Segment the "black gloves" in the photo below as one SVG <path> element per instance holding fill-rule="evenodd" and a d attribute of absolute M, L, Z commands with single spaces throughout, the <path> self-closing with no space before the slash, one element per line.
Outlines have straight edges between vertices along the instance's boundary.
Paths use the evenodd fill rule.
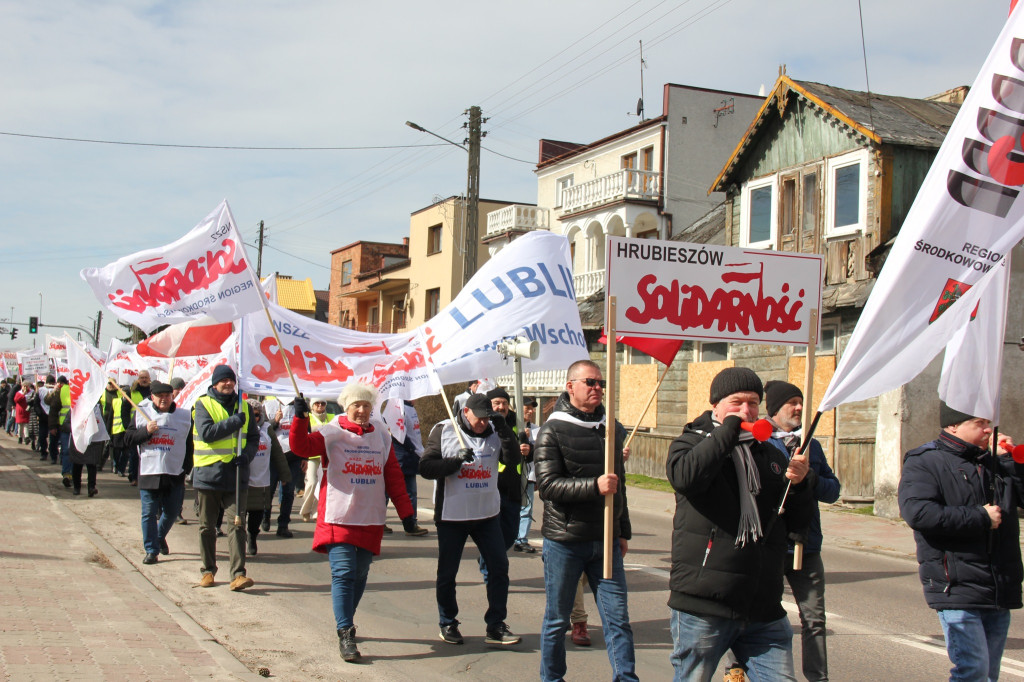
<path fill-rule="evenodd" d="M 230 423 L 232 430 L 241 430 L 245 424 L 245 413 L 240 411 L 229 416 L 225 421 Z"/>
<path fill-rule="evenodd" d="M 305 399 L 300 395 L 295 398 L 293 402 L 294 414 L 295 417 L 301 419 L 309 417 L 310 408 Z"/>
<path fill-rule="evenodd" d="M 471 463 L 475 461 L 475 456 L 473 450 L 470 448 L 463 448 L 458 451 L 459 456 L 464 463 Z"/>
<path fill-rule="evenodd" d="M 489 417 L 495 431 L 496 432 L 503 432 L 508 426 L 506 418 L 502 415 L 496 413 Z"/>
<path fill-rule="evenodd" d="M 733 414 L 725 417 L 722 421 L 722 426 L 728 428 L 738 434 L 741 430 L 740 425 L 743 420 L 739 415 Z"/>

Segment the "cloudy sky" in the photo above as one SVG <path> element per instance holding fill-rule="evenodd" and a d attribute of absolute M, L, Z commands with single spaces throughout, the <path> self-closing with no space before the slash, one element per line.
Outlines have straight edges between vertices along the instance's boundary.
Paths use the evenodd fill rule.
<path fill-rule="evenodd" d="M 464 109 L 479 104 L 487 118 L 480 192 L 486 198 L 525 202 L 536 201 L 535 163 L 539 138 L 589 142 L 637 123 L 631 113 L 641 92 L 639 42 L 643 40 L 644 92 L 648 115 L 660 115 L 662 85 L 668 82 L 754 94 L 772 85 L 783 62 L 791 77 L 864 91 L 865 71 L 857 0 L 521 0 L 517 2 L 211 2 L 0 1 L 0 235 L 0 317 L 25 322 L 42 308 L 42 322 L 90 327 L 100 305 L 77 273 L 138 250 L 172 242 L 227 197 L 246 242 L 254 243 L 260 219 L 267 225 L 263 272 L 275 270 L 328 287 L 330 250 L 361 239 L 397 241 L 407 234 L 409 215 L 435 199 L 464 192 L 466 153 L 404 126 L 407 119 L 461 143 Z M 1007 2 L 862 0 L 868 78 L 875 93 L 920 97 L 973 82 L 1006 17 Z M 27 348 L 33 341 L 23 326 L 16 342 L 0 336 L 0 349 Z M 105 314 L 103 339 L 122 330 Z M 194 147 L 331 148 L 282 150 L 214 149 Z"/>

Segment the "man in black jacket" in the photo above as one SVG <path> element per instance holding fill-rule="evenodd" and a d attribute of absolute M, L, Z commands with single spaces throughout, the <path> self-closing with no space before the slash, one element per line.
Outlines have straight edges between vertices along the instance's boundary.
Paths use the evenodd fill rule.
<path fill-rule="evenodd" d="M 997 680 L 1010 620 L 1010 609 L 1021 609 L 1023 573 L 1016 508 L 1021 505 L 1023 466 L 1014 463 L 1009 457 L 999 457 L 994 463 L 988 448 L 992 433 L 991 421 L 962 413 L 940 403 L 940 437 L 905 454 L 898 498 L 901 514 L 914 532 L 920 576 L 928 606 L 937 610 L 953 667 L 950 680 Z M 998 442 L 1004 453 L 1014 446 L 1009 438 Z"/>
<path fill-rule="evenodd" d="M 435 590 L 439 613 L 440 637 L 446 643 L 458 645 L 465 643 L 457 619 L 456 578 L 466 540 L 472 538 L 488 567 L 487 594 L 488 608 L 484 615 L 486 626 L 486 644 L 515 645 L 521 640 L 506 626 L 508 586 L 508 560 L 498 518 L 500 503 L 497 481 L 499 463 L 514 467 L 520 463 L 519 447 L 512 430 L 501 416 L 492 412 L 490 400 L 483 394 L 473 394 L 467 398 L 461 413 L 455 415 L 456 425 L 450 419 L 439 422 L 432 430 L 419 465 L 420 476 L 435 481 L 434 518 L 439 550 Z"/>
<path fill-rule="evenodd" d="M 605 384 L 599 367 L 587 359 L 571 364 L 567 372 L 566 390 L 559 398 L 553 412 L 537 434 L 534 452 L 536 480 L 541 499 L 545 501 L 542 531 L 546 604 L 541 636 L 541 680 L 563 680 L 566 670 L 564 637 L 580 576 L 586 573 L 602 619 L 607 652 L 615 680 L 636 680 L 633 634 L 629 621 L 626 584 L 623 563 L 631 533 L 627 504 L 622 454 L 623 432 L 612 426 L 615 440 L 615 473 L 605 473 L 605 439 L 607 427 L 603 403 Z M 614 495 L 612 579 L 603 579 L 603 521 L 606 495 Z"/>
<path fill-rule="evenodd" d="M 671 445 L 667 463 L 668 478 L 676 492 L 669 602 L 674 649 L 671 658 L 677 680 L 710 680 L 722 655 L 731 648 L 740 664 L 757 679 L 794 680 L 791 628 L 781 602 L 789 533 L 802 533 L 808 526 L 814 500 L 815 475 L 802 455 L 790 459 L 773 444 L 756 442 L 740 423 L 756 421 L 763 392 L 762 380 L 749 368 L 733 367 L 721 371 L 710 384 L 711 409 L 695 419 Z M 776 514 L 790 481 L 784 516 Z"/>

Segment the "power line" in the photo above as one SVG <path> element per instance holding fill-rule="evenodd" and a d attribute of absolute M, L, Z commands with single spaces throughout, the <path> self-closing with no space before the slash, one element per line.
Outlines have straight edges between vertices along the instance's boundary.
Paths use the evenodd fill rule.
<path fill-rule="evenodd" d="M 338 151 L 361 150 L 400 149 L 445 146 L 440 144 L 388 145 L 348 146 L 327 147 L 323 146 L 309 147 L 238 146 L 179 144 L 92 139 L 57 136 L 52 136 L 0 131 L 0 135 L 16 137 L 97 144 L 149 147 L 218 150 L 257 151 Z"/>

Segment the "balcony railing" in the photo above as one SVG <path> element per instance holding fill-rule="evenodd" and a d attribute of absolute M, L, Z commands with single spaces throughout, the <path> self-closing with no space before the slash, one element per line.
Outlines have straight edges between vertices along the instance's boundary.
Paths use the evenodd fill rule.
<path fill-rule="evenodd" d="M 523 372 L 523 388 L 525 392 L 538 391 L 563 391 L 566 383 L 566 370 L 552 370 Z M 510 387 L 514 386 L 514 375 L 499 376 L 495 381 L 501 386 Z"/>
<path fill-rule="evenodd" d="M 605 284 L 605 269 L 588 272 L 574 275 L 574 285 L 577 298 L 582 298 L 590 295 L 602 289 Z"/>
<path fill-rule="evenodd" d="M 623 169 L 623 170 L 563 189 L 561 197 L 563 212 L 569 213 L 584 209 L 607 204 L 617 200 L 628 199 L 657 200 L 661 193 L 661 176 L 660 172 Z"/>
<path fill-rule="evenodd" d="M 499 233 L 514 229 L 523 230 L 548 229 L 548 211 L 534 206 L 513 204 L 491 212 L 487 214 L 487 235 Z"/>

